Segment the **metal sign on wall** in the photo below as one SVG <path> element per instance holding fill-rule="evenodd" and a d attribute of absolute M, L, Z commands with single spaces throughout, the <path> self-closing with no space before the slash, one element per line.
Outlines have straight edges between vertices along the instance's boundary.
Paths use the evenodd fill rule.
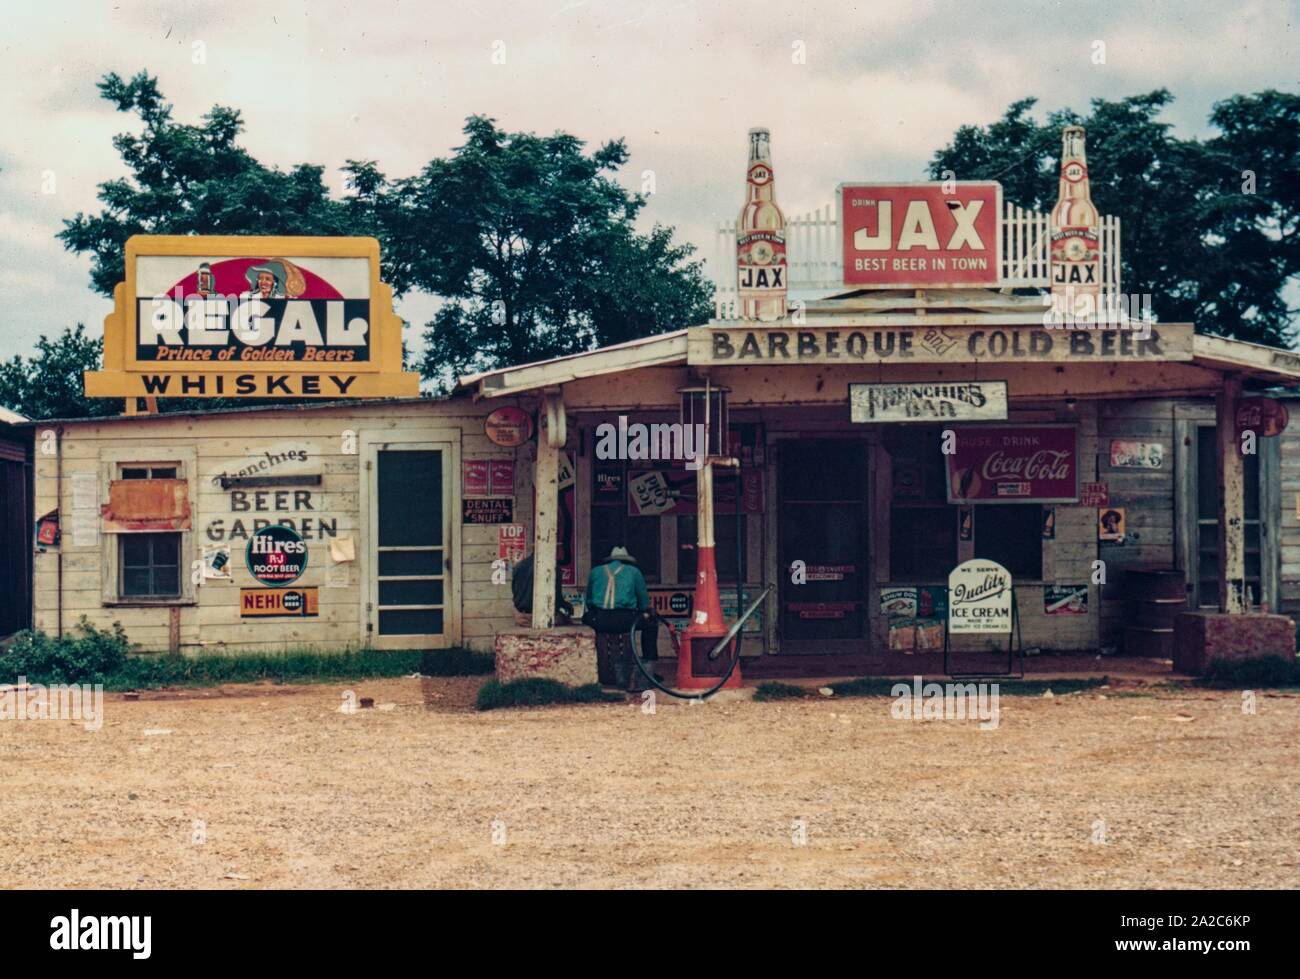
<path fill-rule="evenodd" d="M 977 382 L 887 383 L 849 384 L 850 420 L 860 423 L 883 422 L 929 422 L 945 420 L 1005 420 L 1008 416 L 1008 391 L 1006 381 L 981 381 Z"/>
<path fill-rule="evenodd" d="M 401 319 L 393 312 L 391 289 L 379 281 L 379 245 L 374 238 L 219 236 L 132 236 L 126 244 L 124 281 L 115 288 L 115 311 L 105 319 L 104 367 L 84 374 L 88 397 L 270 397 L 343 398 L 417 396 L 419 375 L 401 370 Z"/>
<path fill-rule="evenodd" d="M 1006 568 L 991 560 L 978 558 L 962 563 L 950 573 L 948 581 L 948 622 L 950 634 L 1006 634 L 1012 631 L 1012 579 Z"/>
<path fill-rule="evenodd" d="M 997 286 L 1001 269 L 1000 217 L 1002 208 L 1001 185 L 995 182 L 953 182 L 941 183 L 843 184 L 838 188 L 843 255 L 843 278 L 846 285 L 904 288 Z"/>
<path fill-rule="evenodd" d="M 977 425 L 956 429 L 952 452 L 946 455 L 948 503 L 1073 503 L 1079 499 L 1078 433 L 1074 425 L 1042 424 L 1019 424 L 1012 426 Z"/>

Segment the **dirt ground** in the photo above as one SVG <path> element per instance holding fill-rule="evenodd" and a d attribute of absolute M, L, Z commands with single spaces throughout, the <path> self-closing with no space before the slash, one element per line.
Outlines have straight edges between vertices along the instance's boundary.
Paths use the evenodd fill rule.
<path fill-rule="evenodd" d="M 982 732 L 973 721 L 892 720 L 889 698 L 760 703 L 743 700 L 642 710 L 642 702 L 476 713 L 468 708 L 480 679 L 409 679 L 329 686 L 233 688 L 106 700 L 103 729 L 91 733 L 72 720 L 0 722 L 0 886 L 7 887 L 909 887 L 1294 887 L 1300 884 L 1300 697 L 1260 694 L 1255 715 L 1243 714 L 1241 692 L 1171 692 L 1140 696 L 1117 689 L 1064 697 L 1001 697 L 1000 727 Z M 338 709 L 345 689 L 375 699 L 376 708 L 346 714 Z"/>

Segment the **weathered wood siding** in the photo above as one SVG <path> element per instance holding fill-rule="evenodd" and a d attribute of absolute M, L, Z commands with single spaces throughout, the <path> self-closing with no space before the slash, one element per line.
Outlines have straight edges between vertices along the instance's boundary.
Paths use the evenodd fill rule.
<path fill-rule="evenodd" d="M 319 617 L 240 618 L 239 588 L 257 586 L 245 567 L 244 536 L 230 541 L 233 580 L 208 580 L 196 587 L 188 583 L 179 607 L 180 651 L 194 653 L 310 646 L 333 649 L 366 644 L 369 584 L 363 577 L 371 563 L 368 502 L 373 495 L 373 473 L 365 470 L 365 452 L 348 452 L 351 438 L 359 445 L 444 438 L 455 445 L 458 459 L 510 457 L 514 454 L 487 441 L 482 420 L 495 405 L 458 399 L 444 402 L 354 404 L 347 407 L 155 418 L 65 424 L 61 442 L 62 493 L 57 491 L 58 456 L 36 452 L 36 514 L 62 506 L 62 623 L 66 632 L 84 615 L 97 626 L 121 621 L 133 643 L 149 651 L 169 647 L 171 608 L 112 601 L 116 586 L 116 559 L 112 536 L 101 529 L 91 542 L 74 539 L 73 482 L 81 473 L 97 479 L 97 505 L 105 503 L 115 467 L 125 461 L 183 464 L 192 513 L 191 528 L 182 532 L 182 581 L 189 583 L 190 561 L 201 558 L 202 548 L 230 538 L 238 520 L 251 532 L 253 520 L 293 521 L 310 543 L 308 567 L 296 586 L 319 587 Z M 497 558 L 497 527 L 461 525 L 461 469 L 455 464 L 444 488 L 444 505 L 450 509 L 452 534 L 447 553 L 449 579 L 444 643 L 490 648 L 496 629 L 514 624 L 509 585 L 491 585 L 492 564 Z M 241 499 L 214 481 L 223 471 L 231 474 L 273 453 L 307 450 L 309 462 L 288 468 L 289 473 L 321 474 L 321 486 L 271 488 L 258 500 L 249 489 Z M 35 625 L 51 633 L 58 629 L 58 550 L 50 549 L 35 556 Z M 515 518 L 523 524 L 531 522 L 531 454 L 521 451 L 516 461 Z M 358 559 L 339 569 L 330 558 L 330 538 L 352 538 Z"/>

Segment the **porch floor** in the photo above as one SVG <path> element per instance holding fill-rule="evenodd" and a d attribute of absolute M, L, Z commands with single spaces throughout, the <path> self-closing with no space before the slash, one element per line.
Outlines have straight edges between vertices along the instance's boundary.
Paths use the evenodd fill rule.
<path fill-rule="evenodd" d="M 944 660 L 941 653 L 906 655 L 891 654 L 888 658 L 863 656 L 775 655 L 742 659 L 741 670 L 745 680 L 786 679 L 881 677 L 944 676 Z M 1093 651 L 1067 654 L 1043 654 L 1024 657 L 1025 676 L 1038 678 L 1089 678 L 1103 675 L 1123 679 L 1154 681 L 1189 679 L 1186 675 L 1175 673 L 1170 659 L 1118 656 L 1100 656 Z M 985 671 L 1004 668 L 1006 661 L 1005 655 L 984 655 L 960 654 L 953 657 L 953 665 Z"/>

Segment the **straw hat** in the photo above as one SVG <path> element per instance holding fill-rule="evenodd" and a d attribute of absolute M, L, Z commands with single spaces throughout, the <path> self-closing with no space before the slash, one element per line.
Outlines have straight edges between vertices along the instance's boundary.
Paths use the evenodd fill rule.
<path fill-rule="evenodd" d="M 611 561 L 618 560 L 625 563 L 636 564 L 636 560 L 623 546 L 614 546 L 606 560 Z"/>

